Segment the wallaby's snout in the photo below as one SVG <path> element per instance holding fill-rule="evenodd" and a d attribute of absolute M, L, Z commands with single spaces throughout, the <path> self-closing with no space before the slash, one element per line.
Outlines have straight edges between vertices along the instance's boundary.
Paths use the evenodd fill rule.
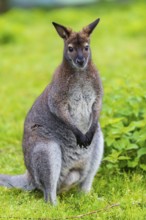
<path fill-rule="evenodd" d="M 75 32 L 70 29 L 63 26 L 54 22 L 53 23 L 54 26 L 58 33 L 60 37 L 64 39 L 64 57 L 74 68 L 84 70 L 88 65 L 88 63 L 91 58 L 91 53 L 89 43 L 90 45 L 90 35 L 96 26 L 99 22 L 100 19 L 99 18 L 87 26 L 83 28 L 80 32 Z"/>
<path fill-rule="evenodd" d="M 77 49 L 77 55 L 75 60 L 75 64 L 77 68 L 83 68 L 87 66 L 88 61 L 90 57 L 90 52 L 87 48 L 87 44 L 88 45 L 86 38 L 85 40 L 86 42 L 78 48 Z"/>
<path fill-rule="evenodd" d="M 85 58 L 83 57 L 77 57 L 76 61 L 77 62 L 75 63 L 81 67 L 83 67 L 85 62 Z"/>

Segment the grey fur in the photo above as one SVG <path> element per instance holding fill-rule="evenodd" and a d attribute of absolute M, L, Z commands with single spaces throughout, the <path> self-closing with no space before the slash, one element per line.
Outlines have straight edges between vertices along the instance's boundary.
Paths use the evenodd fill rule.
<path fill-rule="evenodd" d="M 100 165 L 102 159 L 104 146 L 103 141 L 103 137 L 99 122 L 96 124 L 96 118 L 99 119 L 99 115 L 102 99 L 102 85 L 97 71 L 89 59 L 87 67 L 83 70 L 79 69 L 75 69 L 69 65 L 65 58 L 63 62 L 58 68 L 51 83 L 37 99 L 27 115 L 24 126 L 23 147 L 24 158 L 27 171 L 24 175 L 13 176 L 5 175 L 0 175 L 0 186 L 14 187 L 26 190 L 32 190 L 36 188 L 42 190 L 44 194 L 44 198 L 47 203 L 48 199 L 52 204 L 56 205 L 56 194 L 68 189 L 75 185 L 79 185 L 80 189 L 85 192 L 89 192 L 91 188 L 94 177 Z M 88 138 L 88 142 L 82 140 L 82 138 Z M 80 145 L 84 147 L 79 146 L 78 141 L 81 137 Z M 88 144 L 91 138 L 90 144 Z"/>

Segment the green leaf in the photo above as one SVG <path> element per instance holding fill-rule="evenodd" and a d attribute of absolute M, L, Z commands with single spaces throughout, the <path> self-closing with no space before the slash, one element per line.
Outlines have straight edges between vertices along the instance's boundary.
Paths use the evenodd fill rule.
<path fill-rule="evenodd" d="M 104 158 L 104 161 L 107 161 L 113 163 L 117 163 L 118 162 L 118 158 L 120 154 L 120 152 L 114 151 L 110 154 L 110 155 Z"/>
<path fill-rule="evenodd" d="M 109 125 L 112 125 L 117 123 L 123 120 L 124 118 L 123 117 L 113 118 L 109 118 L 109 115 L 108 117 L 106 116 L 102 116 L 102 123 L 101 123 L 103 128 Z"/>
<path fill-rule="evenodd" d="M 132 161 L 128 161 L 128 167 L 135 168 L 137 165 L 138 167 L 138 162 L 139 162 L 138 158 L 134 158 L 136 159 Z"/>
<path fill-rule="evenodd" d="M 107 145 L 107 146 L 111 146 L 112 144 L 115 140 L 113 136 L 108 136 L 108 138 L 107 136 L 105 140 Z"/>
<path fill-rule="evenodd" d="M 118 151 L 123 151 L 121 150 L 125 149 L 126 145 L 125 147 L 125 144 L 123 140 L 118 140 L 120 141 L 114 141 L 113 145 L 115 149 L 120 150 Z"/>
<path fill-rule="evenodd" d="M 144 164 L 140 164 L 140 168 L 145 171 L 146 171 L 146 165 Z"/>
<path fill-rule="evenodd" d="M 129 160 L 131 158 L 127 156 L 119 156 L 118 159 L 121 160 Z"/>
<path fill-rule="evenodd" d="M 131 150 L 138 149 L 140 147 L 138 145 L 134 144 L 129 144 L 126 149 L 127 150 Z"/>
<path fill-rule="evenodd" d="M 146 155 L 146 147 L 142 147 L 144 148 L 139 149 L 137 153 L 138 157 L 139 158 L 144 155 Z"/>

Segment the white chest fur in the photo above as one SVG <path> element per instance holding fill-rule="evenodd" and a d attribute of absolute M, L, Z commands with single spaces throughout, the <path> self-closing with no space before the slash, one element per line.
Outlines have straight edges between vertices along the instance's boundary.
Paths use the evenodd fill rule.
<path fill-rule="evenodd" d="M 91 86 L 91 82 L 87 82 L 82 80 L 79 80 L 78 83 L 76 83 L 74 87 L 70 89 L 69 94 L 69 101 L 68 105 L 71 118 L 72 118 L 75 125 L 84 133 L 86 133 L 88 130 L 91 124 L 92 118 L 91 114 L 92 110 L 93 103 L 95 102 L 96 95 L 92 85 Z"/>

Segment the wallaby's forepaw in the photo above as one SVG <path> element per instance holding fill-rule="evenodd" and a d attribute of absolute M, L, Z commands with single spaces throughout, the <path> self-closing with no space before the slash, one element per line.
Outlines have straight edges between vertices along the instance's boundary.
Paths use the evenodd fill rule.
<path fill-rule="evenodd" d="M 86 138 L 88 145 L 90 145 L 92 141 L 94 135 L 95 134 L 91 132 L 87 132 L 85 136 L 86 136 Z"/>
<path fill-rule="evenodd" d="M 91 127 L 86 134 L 85 134 L 88 145 L 90 145 L 93 139 L 93 137 L 95 133 L 97 126 L 97 122 L 95 122 Z"/>
<path fill-rule="evenodd" d="M 81 134 L 76 137 L 77 139 L 77 143 L 82 149 L 82 147 L 87 148 L 90 144 L 90 142 L 86 136 L 87 135 L 85 135 L 81 133 Z"/>

